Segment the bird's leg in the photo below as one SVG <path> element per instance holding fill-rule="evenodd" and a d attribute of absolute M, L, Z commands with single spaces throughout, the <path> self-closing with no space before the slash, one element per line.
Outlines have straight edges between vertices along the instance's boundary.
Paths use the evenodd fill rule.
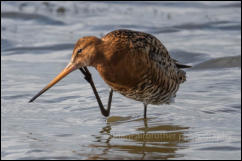
<path fill-rule="evenodd" d="M 148 104 L 144 103 L 144 119 L 146 119 L 147 109 L 147 105 Z"/>
<path fill-rule="evenodd" d="M 99 96 L 94 83 L 92 79 L 92 78 L 91 74 L 87 68 L 88 67 L 82 67 L 84 68 L 79 68 L 80 70 L 85 76 L 84 78 L 88 81 L 92 88 L 98 103 L 102 114 L 106 117 L 109 116 L 110 112 L 112 99 L 113 91 L 111 88 L 110 92 L 109 97 L 107 110 L 105 109 Z"/>

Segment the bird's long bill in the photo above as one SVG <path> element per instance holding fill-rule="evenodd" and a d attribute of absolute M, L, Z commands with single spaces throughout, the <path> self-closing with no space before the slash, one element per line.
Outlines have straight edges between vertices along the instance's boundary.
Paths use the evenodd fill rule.
<path fill-rule="evenodd" d="M 38 93 L 28 102 L 32 102 L 42 94 L 57 83 L 59 81 L 67 75 L 76 69 L 78 68 L 73 64 L 72 65 L 71 63 L 67 65 L 65 69 L 64 67 L 64 70 L 57 75 L 51 82 Z"/>

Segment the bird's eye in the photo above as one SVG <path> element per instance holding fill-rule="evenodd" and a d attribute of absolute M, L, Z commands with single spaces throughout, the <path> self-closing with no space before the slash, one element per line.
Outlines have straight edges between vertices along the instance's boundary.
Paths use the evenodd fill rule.
<path fill-rule="evenodd" d="M 82 51 L 82 49 L 78 49 L 77 54 L 80 54 Z"/>

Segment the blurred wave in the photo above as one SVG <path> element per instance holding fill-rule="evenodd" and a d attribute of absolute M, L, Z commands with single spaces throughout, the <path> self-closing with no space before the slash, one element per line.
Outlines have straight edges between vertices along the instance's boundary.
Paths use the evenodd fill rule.
<path fill-rule="evenodd" d="M 194 69 L 217 69 L 230 68 L 237 67 L 241 68 L 241 55 L 237 55 L 239 56 L 234 56 L 226 57 L 216 58 L 211 60 L 205 61 L 196 65 L 191 68 Z"/>
<path fill-rule="evenodd" d="M 48 54 L 48 51 L 54 51 L 69 50 L 67 49 L 72 50 L 74 46 L 74 44 L 55 44 L 51 45 L 37 46 L 32 47 L 34 46 L 17 47 L 11 47 L 11 46 L 2 50 L 4 55 L 19 55 L 28 53 L 33 54 L 31 53 L 40 54 Z"/>
<path fill-rule="evenodd" d="M 5 19 L 3 18 L 18 20 L 24 20 L 22 21 L 31 20 L 36 22 L 34 23 L 45 25 L 65 25 L 65 23 L 61 21 L 52 19 L 52 18 L 46 16 L 33 13 L 29 13 L 15 12 L 1 12 L 1 18 Z"/>

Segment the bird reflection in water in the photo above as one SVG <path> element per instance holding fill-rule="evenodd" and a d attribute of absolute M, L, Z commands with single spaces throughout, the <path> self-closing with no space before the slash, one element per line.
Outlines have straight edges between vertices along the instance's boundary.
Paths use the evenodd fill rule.
<path fill-rule="evenodd" d="M 117 135 L 112 133 L 112 127 L 117 126 L 124 123 L 130 123 L 130 121 L 123 121 L 111 123 L 107 123 L 106 127 L 103 127 L 99 134 L 94 136 L 96 140 L 94 145 L 93 143 L 87 147 L 94 149 L 91 154 L 84 154 L 90 159 L 151 159 L 169 159 L 183 157 L 183 154 L 177 154 L 177 150 L 184 149 L 187 147 L 189 140 L 184 134 L 188 131 L 189 127 L 183 127 L 176 125 L 160 125 L 148 126 L 147 119 L 137 119 L 131 121 L 144 121 L 144 126 L 136 128 L 137 133 L 133 134 L 125 135 Z"/>

